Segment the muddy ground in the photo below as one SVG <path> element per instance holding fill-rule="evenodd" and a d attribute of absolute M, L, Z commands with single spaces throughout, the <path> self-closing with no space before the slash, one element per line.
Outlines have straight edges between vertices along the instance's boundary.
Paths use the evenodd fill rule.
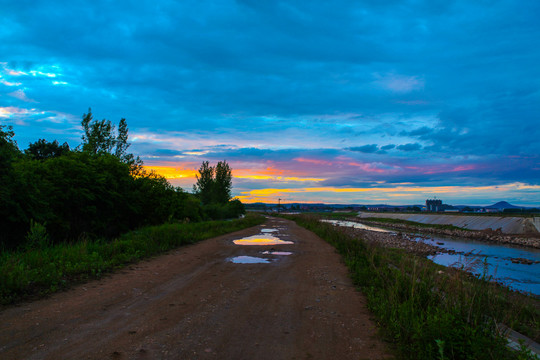
<path fill-rule="evenodd" d="M 387 345 L 381 341 L 362 295 L 352 285 L 345 267 L 334 249 L 312 233 L 287 220 L 270 218 L 264 225 L 183 247 L 162 256 L 136 264 L 100 280 L 85 284 L 42 300 L 26 303 L 0 311 L 0 359 L 285 359 L 369 359 L 392 358 Z M 251 246 L 233 245 L 233 240 L 261 233 L 262 228 L 278 229 L 277 237 L 294 243 L 289 245 Z M 265 257 L 273 261 L 265 264 L 235 264 L 228 259 L 242 255 Z M 291 255 L 261 255 L 262 251 L 271 249 L 289 251 Z"/>

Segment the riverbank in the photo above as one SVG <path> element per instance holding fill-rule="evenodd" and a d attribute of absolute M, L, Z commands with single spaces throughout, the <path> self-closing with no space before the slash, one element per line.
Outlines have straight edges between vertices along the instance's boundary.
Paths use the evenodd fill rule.
<path fill-rule="evenodd" d="M 540 218 L 532 216 L 526 217 L 492 215 L 488 216 L 484 215 L 453 214 L 435 213 L 382 213 L 360 212 L 357 217 L 364 219 L 375 218 L 380 218 L 402 220 L 430 225 L 448 225 L 469 230 L 479 231 L 490 230 L 501 234 L 516 235 L 540 236 Z"/>
<path fill-rule="evenodd" d="M 531 234 L 527 235 L 516 235 L 504 234 L 499 231 L 488 230 L 478 231 L 457 228 L 453 226 L 431 226 L 427 224 L 419 223 L 415 223 L 407 220 L 388 218 L 355 218 L 354 220 L 367 225 L 372 225 L 388 227 L 402 232 L 432 234 L 446 236 L 472 239 L 501 244 L 507 244 L 516 245 L 540 249 L 540 236 Z"/>
<path fill-rule="evenodd" d="M 506 347 L 507 342 L 501 322 L 536 341 L 540 338 L 537 323 L 539 315 L 537 299 L 520 294 L 491 282 L 487 278 L 472 276 L 467 272 L 440 266 L 421 256 L 414 256 L 415 251 L 424 254 L 422 248 L 415 248 L 413 252 L 379 246 L 385 243 L 390 246 L 393 237 L 396 245 L 413 246 L 396 235 L 363 231 L 321 223 L 319 217 L 299 216 L 289 216 L 296 222 L 314 232 L 330 243 L 341 253 L 355 283 L 368 298 L 368 303 L 389 339 L 397 346 L 403 358 L 426 359 L 442 358 L 509 359 L 517 358 L 534 359 L 525 346 L 516 354 Z M 430 252 L 429 246 L 424 250 Z"/>

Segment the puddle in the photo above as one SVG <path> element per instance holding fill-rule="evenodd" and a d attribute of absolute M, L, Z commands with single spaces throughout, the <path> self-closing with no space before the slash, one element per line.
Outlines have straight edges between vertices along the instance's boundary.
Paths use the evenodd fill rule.
<path fill-rule="evenodd" d="M 272 255 L 285 256 L 292 255 L 292 252 L 278 251 L 265 251 L 261 253 L 264 255 Z"/>
<path fill-rule="evenodd" d="M 228 260 L 230 261 L 237 264 L 245 264 L 266 263 L 270 263 L 271 261 L 270 259 L 248 256 L 237 256 Z"/>
<path fill-rule="evenodd" d="M 263 233 L 267 233 L 278 232 L 278 229 L 262 229 L 261 232 Z"/>
<path fill-rule="evenodd" d="M 285 241 L 271 235 L 260 234 L 236 240 L 233 241 L 234 244 L 239 245 L 246 245 L 250 246 L 257 245 L 255 246 L 266 245 L 280 245 L 295 244 L 290 241 Z"/>

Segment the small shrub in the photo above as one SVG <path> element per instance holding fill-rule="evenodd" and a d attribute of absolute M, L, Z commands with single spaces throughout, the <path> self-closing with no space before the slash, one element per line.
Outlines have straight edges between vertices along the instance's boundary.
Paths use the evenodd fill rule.
<path fill-rule="evenodd" d="M 30 222 L 30 228 L 26 236 L 26 240 L 25 247 L 27 249 L 37 248 L 38 249 L 46 248 L 50 244 L 50 240 L 46 230 L 46 223 L 42 224 L 36 222 L 32 219 Z"/>

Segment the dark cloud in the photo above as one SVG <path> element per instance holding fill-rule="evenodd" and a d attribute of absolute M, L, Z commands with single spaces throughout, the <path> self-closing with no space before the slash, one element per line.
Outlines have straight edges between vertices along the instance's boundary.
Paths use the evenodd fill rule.
<path fill-rule="evenodd" d="M 366 145 L 358 147 L 352 147 L 347 149 L 347 150 L 359 152 L 368 153 L 374 153 L 378 151 L 379 149 L 377 145 L 375 144 L 369 144 L 371 145 Z"/>
<path fill-rule="evenodd" d="M 409 144 L 398 145 L 396 148 L 396 149 L 408 152 L 411 151 L 417 151 L 421 149 L 422 149 L 422 145 L 418 143 L 407 143 Z"/>
<path fill-rule="evenodd" d="M 1 107 L 28 110 L 12 115 L 0 115 L 3 122 L 14 125 L 20 146 L 41 138 L 80 143 L 79 117 L 91 106 L 98 120 L 127 118 L 131 133 L 154 133 L 169 140 L 134 142 L 132 149 L 144 156 L 170 160 L 179 156 L 195 159 L 230 159 L 295 168 L 297 157 L 325 161 L 305 163 L 329 176 L 334 172 L 337 183 L 355 183 L 362 168 L 362 179 L 401 181 L 452 181 L 494 184 L 506 180 L 537 184 L 540 178 L 540 132 L 539 49 L 536 45 L 540 32 L 536 14 L 540 13 L 540 2 L 534 1 L 386 1 L 264 1 L 158 2 L 146 0 L 134 2 L 96 0 L 92 2 L 73 1 L 66 3 L 22 0 L 9 5 L 0 25 L 0 91 Z M 190 146 L 205 155 L 185 155 Z M 182 146 L 183 138 L 191 142 Z"/>

